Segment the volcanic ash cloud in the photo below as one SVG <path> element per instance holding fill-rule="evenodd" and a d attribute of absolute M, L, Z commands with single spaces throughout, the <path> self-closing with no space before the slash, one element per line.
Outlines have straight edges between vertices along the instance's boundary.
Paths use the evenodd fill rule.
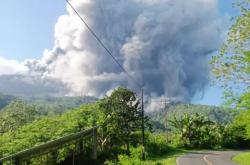
<path fill-rule="evenodd" d="M 139 82 L 144 85 L 145 89 L 147 95 L 158 97 L 164 96 L 174 98 L 181 101 L 189 101 L 197 92 L 201 92 L 208 83 L 209 70 L 208 65 L 208 56 L 217 50 L 220 42 L 223 29 L 223 23 L 218 11 L 218 5 L 216 0 L 194 0 L 190 1 L 182 0 L 94 0 L 70 0 L 72 4 L 80 14 L 89 24 L 112 53 L 129 73 Z M 29 68 L 29 72 L 39 75 L 43 78 L 50 79 L 54 79 L 61 82 L 65 86 L 68 95 L 79 95 L 84 91 L 87 95 L 101 96 L 105 95 L 107 91 L 121 85 L 139 91 L 139 89 L 134 82 L 129 79 L 126 75 L 97 42 L 69 6 L 67 6 L 68 13 L 60 17 L 55 26 L 55 44 L 53 49 L 45 51 L 41 60 L 27 60 L 25 66 Z"/>

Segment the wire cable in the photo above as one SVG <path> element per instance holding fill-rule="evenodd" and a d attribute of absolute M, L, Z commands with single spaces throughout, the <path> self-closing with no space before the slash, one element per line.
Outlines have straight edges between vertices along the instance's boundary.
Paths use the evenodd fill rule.
<path fill-rule="evenodd" d="M 127 72 L 127 71 L 119 62 L 114 56 L 111 52 L 105 45 L 97 35 L 94 31 L 81 16 L 79 13 L 69 1 L 70 0 L 66 0 L 67 3 L 80 19 L 84 24 L 89 31 L 93 36 L 105 50 L 112 58 L 118 65 L 127 75 L 131 80 L 133 80 L 138 87 L 141 88 L 143 87 L 132 75 Z"/>

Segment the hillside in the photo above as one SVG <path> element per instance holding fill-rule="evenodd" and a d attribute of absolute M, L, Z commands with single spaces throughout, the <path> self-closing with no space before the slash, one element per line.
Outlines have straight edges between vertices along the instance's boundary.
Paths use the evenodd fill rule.
<path fill-rule="evenodd" d="M 21 100 L 27 103 L 27 104 L 34 105 L 40 112 L 41 113 L 45 115 L 60 114 L 69 109 L 75 108 L 78 107 L 83 104 L 93 102 L 99 99 L 89 96 L 79 97 L 81 96 L 73 97 L 66 97 L 68 96 L 62 97 L 57 97 L 45 96 L 41 97 L 17 96 L 2 94 L 0 92 L 0 111 L 14 100 Z"/>
<path fill-rule="evenodd" d="M 82 97 L 79 96 L 75 97 L 26 97 L 22 98 L 24 101 L 37 107 L 40 112 L 41 113 L 45 115 L 61 114 L 66 111 L 70 109 L 79 107 L 80 105 L 97 101 L 98 99 L 94 97 L 86 96 Z"/>
<path fill-rule="evenodd" d="M 12 101 L 16 99 L 17 97 L 11 95 L 7 95 L 3 94 L 0 93 L 0 110 L 6 106 Z"/>
<path fill-rule="evenodd" d="M 224 110 L 223 108 L 214 106 L 202 105 L 187 104 L 181 103 L 175 103 L 177 104 L 172 104 L 166 107 L 166 109 L 162 109 L 157 111 L 155 111 L 148 113 L 148 115 L 151 119 L 153 124 L 153 129 L 157 130 L 161 130 L 165 128 L 164 125 L 167 117 L 168 120 L 172 120 L 175 115 L 178 119 L 179 118 L 184 114 L 193 114 L 198 113 L 203 115 L 206 116 L 213 121 L 223 124 L 227 124 L 228 123 L 232 120 L 236 113 L 228 110 Z"/>

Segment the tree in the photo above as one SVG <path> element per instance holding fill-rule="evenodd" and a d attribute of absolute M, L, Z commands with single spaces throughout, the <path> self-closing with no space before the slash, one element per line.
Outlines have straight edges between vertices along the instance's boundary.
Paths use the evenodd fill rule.
<path fill-rule="evenodd" d="M 247 99 L 247 100 L 249 104 L 250 83 L 250 23 L 250 10 L 249 8 L 250 0 L 239 0 L 233 5 L 240 10 L 240 15 L 233 18 L 233 24 L 229 30 L 227 39 L 225 43 L 221 47 L 219 55 L 213 56 L 211 61 L 212 67 L 212 71 L 217 79 L 227 91 L 225 96 L 228 98 L 229 104 L 234 106 L 234 107 L 238 108 L 238 105 L 241 105 L 240 109 L 249 109 L 249 105 L 248 103 L 248 107 L 244 107 L 243 104 L 238 104 Z M 235 88 L 241 88 L 240 93 L 235 93 Z M 248 97 L 244 96 L 248 95 Z"/>
<path fill-rule="evenodd" d="M 193 115 L 191 114 L 184 114 L 178 120 L 176 116 L 175 115 L 174 119 L 169 121 L 172 126 L 176 128 L 178 133 L 180 133 L 180 141 L 183 142 L 184 146 L 197 147 L 201 147 L 210 148 L 215 147 L 215 145 L 219 144 L 220 140 L 219 135 L 220 130 L 220 126 L 215 123 L 204 116 L 200 114 L 197 113 Z"/>
<path fill-rule="evenodd" d="M 96 124 L 99 125 L 103 124 L 105 119 L 102 111 L 98 109 L 100 107 L 96 102 L 91 104 L 86 104 L 76 109 L 69 112 L 65 112 L 64 114 L 55 116 L 43 116 L 29 123 L 24 124 L 19 127 L 14 131 L 10 131 L 0 134 L 0 157 L 8 156 L 9 155 L 47 142 L 53 140 L 84 130 L 88 129 L 93 127 L 93 121 L 96 121 Z M 72 153 L 76 154 L 80 153 L 79 143 L 75 142 L 74 144 L 66 145 L 59 149 L 55 153 L 51 152 L 49 153 L 54 155 L 58 162 L 60 162 L 73 155 Z M 43 161 L 50 161 L 54 158 L 46 155 L 35 157 L 31 160 L 30 164 L 49 164 Z M 84 140 L 83 144 L 84 146 L 84 152 L 86 159 L 90 157 L 92 149 L 92 140 Z M 14 108 L 15 104 L 13 103 Z"/>
<path fill-rule="evenodd" d="M 32 121 L 39 116 L 39 113 L 37 112 L 35 107 L 27 104 L 25 102 L 18 100 L 12 102 L 3 109 L 0 113 L 0 133 L 3 133 L 9 131 L 14 131 L 19 127 L 31 122 Z"/>
<path fill-rule="evenodd" d="M 240 146 L 245 147 L 250 147 L 250 110 L 246 111 L 244 111 L 237 116 L 231 125 L 231 129 L 234 130 L 235 134 L 237 134 L 237 136 L 236 137 L 239 142 L 241 142 L 242 145 Z"/>
<path fill-rule="evenodd" d="M 121 145 L 125 144 L 126 146 L 127 154 L 129 154 L 130 150 L 130 143 L 132 135 L 132 132 L 139 130 L 141 127 L 141 117 L 140 104 L 134 92 L 124 88 L 120 87 L 120 88 L 114 90 L 110 97 L 108 97 L 104 98 L 100 104 L 100 106 L 104 111 L 107 117 L 107 122 L 106 127 L 108 128 L 106 131 L 107 135 L 110 139 L 110 144 L 121 144 Z"/>

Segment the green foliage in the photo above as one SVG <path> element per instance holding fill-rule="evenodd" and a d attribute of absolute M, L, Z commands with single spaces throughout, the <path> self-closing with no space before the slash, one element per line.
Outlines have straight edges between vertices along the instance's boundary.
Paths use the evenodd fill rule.
<path fill-rule="evenodd" d="M 6 156 L 31 147 L 45 143 L 52 140 L 60 138 L 64 136 L 84 130 L 93 126 L 94 122 L 96 125 L 101 126 L 98 130 L 98 148 L 100 155 L 99 155 L 101 159 L 116 158 L 119 153 L 125 153 L 124 146 L 126 146 L 126 154 L 129 154 L 130 146 L 138 146 L 141 139 L 141 134 L 139 131 L 141 127 L 141 113 L 138 100 L 136 97 L 135 93 L 124 88 L 117 88 L 111 95 L 111 96 L 92 104 L 83 105 L 82 107 L 56 116 L 55 115 L 46 117 L 42 116 L 38 118 L 32 118 L 24 122 L 19 126 L 0 135 L 0 157 Z M 63 161 L 74 153 L 79 154 L 79 148 L 74 144 L 66 146 L 54 152 L 57 162 Z M 14 103 L 7 107 L 12 112 L 20 112 L 19 110 L 13 111 L 17 107 L 25 109 L 25 115 L 26 113 L 33 117 L 39 116 L 37 114 L 31 113 L 27 107 L 28 105 L 23 102 L 18 102 L 18 104 Z M 41 158 L 33 158 L 31 164 L 41 164 L 51 161 L 53 156 L 52 157 L 50 152 L 47 156 Z M 84 143 L 84 150 L 90 153 L 91 149 L 91 142 L 88 141 Z M 23 121 L 18 118 L 14 121 Z M 145 118 L 146 123 L 149 121 Z M 20 118 L 22 116 L 16 115 Z M 9 113 L 9 110 L 5 111 Z"/>
<path fill-rule="evenodd" d="M 35 118 L 39 117 L 39 114 L 35 107 L 27 104 L 25 102 L 16 100 L 12 102 L 3 109 L 0 113 L 0 134 L 9 131 L 14 131 L 21 126 L 22 126 L 33 121 Z"/>
<path fill-rule="evenodd" d="M 116 161 L 106 161 L 105 164 L 108 165 L 118 165 L 116 164 L 123 165 L 140 165 L 142 163 L 141 156 L 142 152 L 142 148 L 140 147 L 136 148 L 131 148 L 131 152 L 130 155 L 124 154 L 122 154 L 118 155 L 118 160 Z"/>
<path fill-rule="evenodd" d="M 102 124 L 104 120 L 104 116 L 102 112 L 98 108 L 98 104 L 89 104 L 70 112 L 68 112 L 60 116 L 49 117 L 45 117 L 36 120 L 29 124 L 27 124 L 19 128 L 15 131 L 10 131 L 0 136 L 0 155 L 4 156 L 15 153 L 22 150 L 44 143 L 64 136 L 73 133 L 79 132 L 80 130 L 84 130 L 93 126 L 93 121 L 96 120 L 98 124 Z M 63 160 L 73 151 L 68 147 L 66 147 L 61 150 L 61 154 L 57 155 L 57 160 Z"/>
<path fill-rule="evenodd" d="M 168 119 L 169 120 L 173 120 L 175 116 L 178 119 L 182 117 L 184 113 L 187 114 L 193 115 L 197 113 L 206 116 L 212 121 L 216 123 L 219 123 L 224 125 L 230 123 L 233 119 L 233 118 L 237 113 L 229 109 L 226 110 L 220 107 L 203 105 L 182 104 L 173 104 L 171 105 L 165 109 L 160 110 L 156 110 L 153 112 L 149 114 L 150 118 L 152 121 L 153 130 L 156 131 L 166 131 L 166 129 L 170 130 L 174 130 L 175 128 L 170 127 L 166 128 L 165 126 L 166 122 L 166 115 Z"/>
<path fill-rule="evenodd" d="M 222 137 L 220 133 L 222 128 L 217 124 L 204 116 L 197 113 L 196 115 L 185 114 L 179 119 L 176 118 L 178 117 L 174 117 L 174 119 L 169 121 L 171 125 L 177 129 L 177 133 L 181 134 L 180 135 L 180 141 L 184 144 L 182 145 L 186 147 L 203 148 L 211 148 L 215 147 L 219 144 L 220 144 Z"/>
<path fill-rule="evenodd" d="M 6 127 L 0 137 L 0 157 L 2 157 L 65 136 L 92 127 L 95 122 L 100 126 L 97 133 L 98 137 L 98 145 L 99 157 L 102 163 L 107 160 L 106 164 L 136 164 L 143 164 L 147 165 L 156 164 L 164 164 L 175 161 L 171 156 L 170 160 L 164 156 L 173 153 L 174 147 L 185 146 L 199 148 L 230 147 L 238 147 L 241 145 L 249 144 L 250 132 L 249 116 L 250 111 L 244 111 L 233 120 L 235 114 L 216 107 L 202 106 L 196 106 L 185 104 L 171 105 L 167 110 L 152 114 L 152 118 L 163 120 L 163 125 L 168 134 L 168 141 L 167 139 L 166 132 L 162 133 L 149 133 L 149 120 L 145 116 L 146 138 L 146 144 L 145 148 L 148 161 L 142 162 L 141 158 L 142 150 L 140 146 L 141 140 L 141 113 L 139 100 L 136 96 L 135 93 L 124 88 L 117 88 L 110 96 L 91 104 L 84 105 L 74 110 L 66 112 L 60 115 L 46 116 L 41 116 L 37 111 L 37 107 L 29 105 L 21 101 L 15 101 L 5 107 L 0 116 L 0 122 L 7 124 L 12 127 Z M 63 162 L 74 153 L 80 155 L 79 144 L 73 143 L 69 145 L 61 148 L 56 151 L 56 152 L 41 156 L 32 158 L 31 164 L 48 164 L 48 162 L 53 162 L 50 164 L 55 164 L 52 157 L 56 158 L 57 163 Z M 84 143 L 85 154 L 90 156 L 92 144 L 91 140 Z M 168 116 L 167 125 L 164 124 L 166 115 Z M 164 157 L 161 161 L 156 157 Z M 247 104 L 246 99 L 241 104 Z M 13 120 L 4 121 L 5 118 Z M 233 119 L 232 125 L 230 123 Z"/>
<path fill-rule="evenodd" d="M 250 147 L 250 138 L 249 134 L 250 122 L 249 124 L 250 118 L 250 111 L 242 111 L 239 115 L 234 118 L 232 122 L 225 125 L 213 121 L 203 115 L 199 114 L 185 114 L 179 118 L 175 117 L 174 119 L 169 121 L 172 126 L 176 128 L 176 135 L 173 137 L 171 137 L 171 142 L 175 146 L 180 146 L 196 148 L 222 148 L 220 147 L 229 148 L 245 148 Z"/>
<path fill-rule="evenodd" d="M 226 105 L 232 107 L 236 109 L 240 108 L 241 109 L 249 109 L 250 95 L 250 48 L 250 7 L 249 9 L 250 1 L 248 0 L 236 0 L 235 7 L 240 10 L 240 15 L 233 18 L 233 24 L 229 30 L 227 40 L 222 46 L 219 55 L 213 57 L 211 61 L 212 67 L 212 71 L 218 83 L 222 85 L 226 91 L 225 93 Z M 237 88 L 242 90 L 236 90 Z"/>
<path fill-rule="evenodd" d="M 250 92 L 246 92 L 244 93 L 238 98 L 237 103 L 237 108 L 240 109 L 246 110 L 250 110 Z"/>
<path fill-rule="evenodd" d="M 158 156 L 166 154 L 170 151 L 172 150 L 170 146 L 168 144 L 167 140 L 166 135 L 165 135 L 162 133 L 152 133 L 151 135 L 150 133 L 146 144 L 146 150 L 149 156 L 156 156 L 156 155 Z"/>
<path fill-rule="evenodd" d="M 222 135 L 223 139 L 222 138 L 221 146 L 225 148 L 246 148 L 248 144 L 248 142 L 244 139 L 243 135 L 245 131 L 244 128 L 245 127 L 236 127 L 231 124 L 229 125 L 227 125 L 224 129 L 222 133 L 221 131 Z"/>
<path fill-rule="evenodd" d="M 96 101 L 98 100 L 94 97 L 85 96 L 81 97 L 80 96 L 78 97 L 21 97 L 24 101 L 35 106 L 41 114 L 47 116 L 51 116 L 61 114 L 74 108 L 76 108 L 82 105 L 82 104 L 91 103 Z"/>
<path fill-rule="evenodd" d="M 177 150 L 168 146 L 167 144 L 166 137 L 164 134 L 160 133 L 152 133 L 154 134 L 149 134 L 149 136 L 146 145 L 147 143 L 146 149 L 147 153 L 146 154 L 146 161 L 142 161 L 141 157 L 142 153 L 142 147 L 131 148 L 131 154 L 129 155 L 125 154 L 121 154 L 119 155 L 117 160 L 113 160 L 107 161 L 104 163 L 107 165 L 167 165 L 175 165 L 176 156 L 177 158 L 181 152 L 182 153 L 184 151 Z"/>
<path fill-rule="evenodd" d="M 141 111 L 139 106 L 140 104 L 136 97 L 135 93 L 124 88 L 119 88 L 114 90 L 110 97 L 106 97 L 101 101 L 100 106 L 105 114 L 107 119 L 106 132 L 105 138 L 102 141 L 107 143 L 109 147 L 115 145 L 113 144 L 120 145 L 126 145 L 127 153 L 128 154 L 129 154 L 131 139 L 132 141 L 132 132 L 134 132 L 138 131 L 141 127 Z M 139 143 L 137 142 L 139 141 L 135 142 L 135 138 L 133 143 Z"/>
<path fill-rule="evenodd" d="M 226 87 L 233 86 L 236 84 L 244 84 L 249 87 L 250 79 L 249 81 L 250 65 L 250 49 L 249 51 L 250 43 L 250 19 L 249 0 L 241 0 L 237 2 L 235 6 L 239 9 L 241 14 L 233 19 L 234 22 L 229 31 L 227 40 L 221 48 L 219 55 L 213 57 L 211 63 L 213 67 L 213 72 L 218 80 L 223 82 Z"/>
<path fill-rule="evenodd" d="M 3 108 L 16 99 L 16 97 L 14 96 L 2 94 L 0 92 L 0 112 L 2 108 Z"/>
<path fill-rule="evenodd" d="M 249 110 L 245 112 L 243 112 L 238 116 L 236 118 L 233 123 L 233 126 L 236 127 L 244 127 L 245 129 L 245 131 L 243 135 L 245 138 L 246 139 L 250 139 L 250 110 Z"/>
<path fill-rule="evenodd" d="M 40 97 L 20 96 L 15 96 L 3 94 L 0 93 L 0 111 L 6 106 L 12 102 L 13 101 L 17 100 L 21 100 L 27 104 L 34 106 L 35 106 L 38 111 L 43 115 L 47 116 L 51 116 L 60 114 L 65 113 L 63 112 L 73 109 L 71 108 L 76 108 L 83 104 L 94 102 L 98 100 L 97 98 L 88 96 L 68 97 L 52 97 L 48 96 L 44 97 L 40 96 Z"/>
<path fill-rule="evenodd" d="M 233 157 L 233 160 L 241 164 L 242 165 L 250 165 L 250 152 L 245 152 L 247 153 L 243 153 L 236 155 L 238 156 Z"/>
<path fill-rule="evenodd" d="M 246 148 L 249 147 L 250 149 L 250 110 L 246 111 L 244 111 L 235 118 L 231 125 L 229 125 L 228 131 L 226 132 L 227 134 L 223 137 L 227 137 L 224 140 L 224 145 L 232 147 L 242 147 Z"/>

